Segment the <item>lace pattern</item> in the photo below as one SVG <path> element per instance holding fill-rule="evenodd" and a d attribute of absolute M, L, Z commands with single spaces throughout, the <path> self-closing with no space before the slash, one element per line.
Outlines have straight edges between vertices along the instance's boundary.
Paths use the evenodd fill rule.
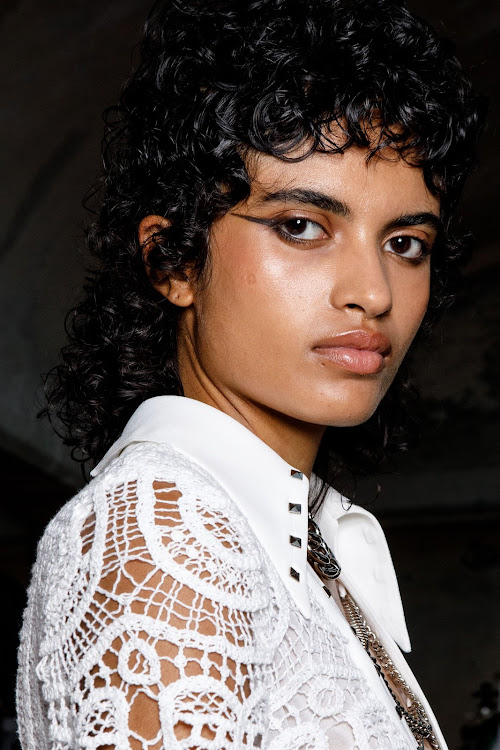
<path fill-rule="evenodd" d="M 130 447 L 58 513 L 47 529 L 39 545 L 21 637 L 18 694 L 19 727 L 23 750 L 220 750 L 231 747 L 266 748 L 270 750 L 408 750 L 415 747 L 395 715 L 390 715 L 350 656 L 349 643 L 311 590 L 312 619 L 302 617 L 239 508 L 207 471 L 167 445 L 142 444 Z"/>

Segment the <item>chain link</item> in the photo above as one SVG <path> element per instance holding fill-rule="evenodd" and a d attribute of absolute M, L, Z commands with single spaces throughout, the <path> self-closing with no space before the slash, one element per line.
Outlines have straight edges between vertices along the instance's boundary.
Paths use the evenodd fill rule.
<path fill-rule="evenodd" d="M 313 519 L 311 513 L 309 513 L 308 528 L 308 542 L 307 557 L 308 561 L 321 579 L 326 580 L 334 580 L 340 575 L 341 569 L 333 553 L 322 537 L 319 527 Z"/>
<path fill-rule="evenodd" d="M 427 741 L 432 750 L 442 750 L 433 732 L 432 727 L 422 704 L 403 678 L 401 674 L 392 661 L 378 638 L 368 625 L 360 609 L 348 592 L 342 587 L 344 593 L 340 596 L 346 617 L 353 631 L 368 654 L 394 701 L 396 710 L 400 718 L 404 718 L 418 745 L 418 750 L 425 750 L 424 741 Z M 327 581 L 337 579 L 341 572 L 341 568 L 333 553 L 322 537 L 319 527 L 309 512 L 307 559 L 320 578 Z M 405 695 L 408 707 L 403 706 L 392 687 L 390 682 Z"/>
<path fill-rule="evenodd" d="M 348 592 L 344 588 L 345 594 L 340 597 L 348 622 L 370 657 L 378 673 L 384 682 L 394 700 L 397 713 L 400 717 L 405 719 L 417 742 L 419 750 L 425 750 L 424 739 L 428 742 L 432 750 L 442 750 L 435 736 L 423 705 L 408 685 L 392 661 L 378 638 L 368 625 L 359 608 Z M 393 689 L 389 680 L 404 693 L 408 703 L 408 707 L 403 706 Z"/>

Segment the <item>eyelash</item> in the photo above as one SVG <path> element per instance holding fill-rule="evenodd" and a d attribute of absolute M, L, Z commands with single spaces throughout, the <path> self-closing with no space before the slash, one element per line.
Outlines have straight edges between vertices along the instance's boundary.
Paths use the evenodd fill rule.
<path fill-rule="evenodd" d="M 301 245 L 306 245 L 315 240 L 302 240 L 284 231 L 282 227 L 289 221 L 298 220 L 314 224 L 321 228 L 323 232 L 326 232 L 322 225 L 304 216 L 282 217 L 278 217 L 271 219 L 235 214 L 241 218 L 263 225 L 270 228 L 282 239 L 286 242 Z M 416 266 L 422 263 L 431 252 L 433 244 L 415 236 L 406 234 L 408 235 L 397 235 L 385 241 L 388 242 L 399 237 L 402 237 L 417 241 L 421 247 L 421 255 L 417 258 L 407 258 L 402 255 L 394 254 L 406 262 Z"/>
<path fill-rule="evenodd" d="M 282 228 L 288 221 L 299 220 L 317 225 L 326 233 L 326 231 L 320 223 L 303 216 L 295 216 L 284 219 L 278 218 L 261 221 L 271 228 L 275 233 L 286 241 L 295 244 L 305 245 L 315 240 L 304 240 L 294 237 Z M 403 235 L 396 235 L 388 239 L 384 244 L 400 237 L 409 239 L 418 242 L 421 248 L 421 255 L 417 258 L 408 258 L 401 254 L 394 252 L 394 254 L 412 265 L 417 265 L 424 261 L 427 256 L 430 255 L 433 245 L 418 237 L 407 234 Z"/>
<path fill-rule="evenodd" d="M 418 237 L 408 234 L 403 235 L 396 235 L 385 242 L 389 242 L 392 240 L 400 238 L 413 240 L 420 244 L 421 251 L 420 257 L 415 258 L 405 257 L 404 255 L 394 252 L 395 255 L 408 263 L 414 265 L 418 265 L 424 261 L 431 253 L 432 248 L 432 244 Z"/>
<path fill-rule="evenodd" d="M 292 235 L 286 232 L 281 228 L 288 222 L 295 220 L 299 220 L 317 225 L 326 233 L 326 230 L 317 222 L 302 216 L 296 216 L 292 217 L 289 217 L 285 219 L 280 218 L 272 219 L 267 222 L 271 229 L 273 229 L 278 235 L 286 240 L 294 243 L 295 244 L 309 244 L 312 240 L 303 240 Z"/>

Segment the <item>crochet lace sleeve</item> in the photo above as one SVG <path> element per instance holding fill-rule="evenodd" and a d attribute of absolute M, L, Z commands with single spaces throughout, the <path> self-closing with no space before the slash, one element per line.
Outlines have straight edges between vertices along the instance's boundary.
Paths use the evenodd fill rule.
<path fill-rule="evenodd" d="M 48 745 L 51 750 L 109 749 L 124 750 L 220 750 L 227 747 L 260 747 L 267 727 L 266 666 L 269 661 L 264 633 L 270 621 L 272 598 L 268 579 L 264 575 L 262 558 L 245 520 L 219 486 L 204 473 L 178 458 L 175 471 L 142 468 L 117 481 L 112 474 L 72 511 L 69 535 L 63 539 L 55 523 L 45 542 L 43 555 L 51 557 L 43 607 L 46 619 L 37 672 L 49 718 Z"/>

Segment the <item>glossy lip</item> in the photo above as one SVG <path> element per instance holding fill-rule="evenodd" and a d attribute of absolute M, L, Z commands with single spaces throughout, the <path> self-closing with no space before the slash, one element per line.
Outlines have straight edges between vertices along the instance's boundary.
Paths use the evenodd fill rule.
<path fill-rule="evenodd" d="M 327 359 L 351 372 L 359 374 L 375 374 L 381 371 L 385 366 L 385 358 L 391 353 L 391 342 L 385 334 L 364 329 L 358 329 L 323 339 L 313 346 L 313 351 L 322 357 Z"/>

